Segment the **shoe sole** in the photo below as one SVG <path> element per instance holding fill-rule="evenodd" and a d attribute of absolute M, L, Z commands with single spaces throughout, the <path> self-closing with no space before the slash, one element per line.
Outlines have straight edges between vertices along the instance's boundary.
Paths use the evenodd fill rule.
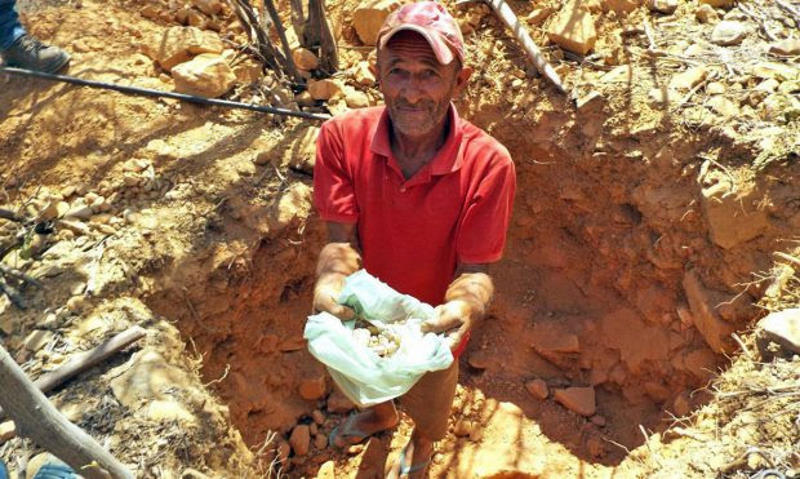
<path fill-rule="evenodd" d="M 8 63 L 4 63 L 0 64 L 0 65 L 5 66 L 19 68 L 29 69 L 33 71 L 38 71 L 43 73 L 54 74 L 59 72 L 68 66 L 71 60 L 71 56 L 67 55 L 57 63 L 51 66 L 38 70 L 16 64 L 12 62 Z"/>

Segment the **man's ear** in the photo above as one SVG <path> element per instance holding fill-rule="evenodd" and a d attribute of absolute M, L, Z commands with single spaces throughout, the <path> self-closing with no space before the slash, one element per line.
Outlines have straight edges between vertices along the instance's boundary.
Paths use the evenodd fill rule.
<path fill-rule="evenodd" d="M 454 96 L 457 97 L 462 93 L 468 84 L 469 79 L 472 74 L 474 70 L 468 66 L 464 66 L 459 71 L 456 76 L 456 82 L 454 92 Z"/>

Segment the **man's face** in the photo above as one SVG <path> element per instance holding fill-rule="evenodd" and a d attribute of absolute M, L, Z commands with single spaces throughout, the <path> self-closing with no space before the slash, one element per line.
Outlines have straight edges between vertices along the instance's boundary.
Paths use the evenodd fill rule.
<path fill-rule="evenodd" d="M 448 111 L 450 101 L 464 89 L 471 70 L 461 68 L 457 59 L 447 65 L 440 64 L 428 42 L 418 33 L 411 31 L 400 31 L 393 36 L 381 51 L 378 60 L 378 67 L 380 86 L 394 128 L 404 135 L 411 137 L 418 137 L 433 133 L 442 126 Z"/>

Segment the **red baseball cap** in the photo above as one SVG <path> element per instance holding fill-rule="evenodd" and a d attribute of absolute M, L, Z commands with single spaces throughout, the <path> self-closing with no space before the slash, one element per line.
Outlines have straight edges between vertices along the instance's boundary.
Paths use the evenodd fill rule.
<path fill-rule="evenodd" d="M 444 65 L 450 64 L 456 56 L 464 63 L 464 43 L 460 28 L 456 21 L 443 6 L 434 1 L 423 1 L 415 3 L 407 4 L 389 14 L 379 32 L 377 44 L 380 51 L 394 34 L 402 30 L 409 30 L 421 34 L 428 42 L 432 48 L 439 62 Z"/>

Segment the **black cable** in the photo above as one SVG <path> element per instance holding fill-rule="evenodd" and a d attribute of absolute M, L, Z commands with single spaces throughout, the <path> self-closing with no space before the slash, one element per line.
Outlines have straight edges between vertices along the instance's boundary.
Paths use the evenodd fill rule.
<path fill-rule="evenodd" d="M 52 74 L 26 69 L 11 67 L 0 67 L 0 73 L 57 81 L 82 86 L 116 91 L 121 93 L 144 96 L 169 98 L 198 104 L 231 108 L 243 109 L 252 111 L 324 121 L 331 117 L 327 115 L 319 114 L 274 107 L 257 105 L 239 102 L 209 98 L 179 93 L 156 90 L 82 79 L 67 75 Z"/>

